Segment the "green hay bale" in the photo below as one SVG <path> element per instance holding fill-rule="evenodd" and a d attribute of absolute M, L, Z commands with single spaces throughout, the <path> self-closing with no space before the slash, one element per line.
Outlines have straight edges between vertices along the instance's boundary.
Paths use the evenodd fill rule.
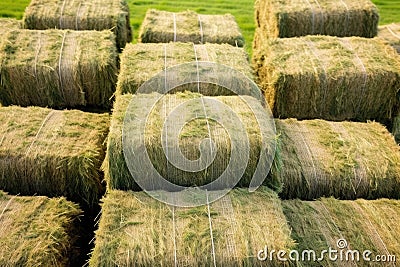
<path fill-rule="evenodd" d="M 161 137 L 165 115 L 170 113 L 176 107 L 187 100 L 194 99 L 200 99 L 201 95 L 187 92 L 167 95 L 158 102 L 150 114 L 146 124 L 145 141 L 147 151 L 154 167 L 165 179 L 175 184 L 185 186 L 198 186 L 207 184 L 218 178 L 227 167 L 229 163 L 231 152 L 231 140 L 229 134 L 232 136 L 236 133 L 230 133 L 218 123 L 211 119 L 194 119 L 185 125 L 179 133 L 179 142 L 180 148 L 185 157 L 190 160 L 197 160 L 200 156 L 199 146 L 204 138 L 211 138 L 215 144 L 217 152 L 215 157 L 210 166 L 203 171 L 193 172 L 183 171 L 168 162 L 162 146 L 162 141 Z M 148 95 L 128 95 L 118 96 L 114 106 L 107 146 L 106 158 L 103 165 L 108 188 L 126 190 L 139 190 L 127 167 L 123 151 L 122 136 L 124 119 L 127 115 L 129 102 L 134 101 L 129 111 L 129 116 L 134 116 L 146 101 L 152 97 L 161 97 L 161 95 L 155 93 Z M 247 167 L 237 186 L 248 186 L 251 180 L 258 163 L 262 141 L 261 132 L 254 113 L 246 103 L 248 101 L 253 108 L 260 104 L 257 99 L 247 96 L 242 96 L 246 101 L 241 100 L 238 96 L 211 97 L 220 101 L 231 108 L 241 120 L 247 133 L 250 149 Z M 279 190 L 281 184 L 277 181 L 268 179 L 264 183 L 274 189 Z M 185 116 L 196 110 L 201 113 L 203 111 L 201 106 L 193 105 L 192 110 L 188 110 L 179 120 L 185 120 Z M 125 131 L 138 131 L 136 126 L 133 122 Z M 243 143 L 239 145 L 243 146 L 239 150 L 246 147 Z"/>
<path fill-rule="evenodd" d="M 371 38 L 377 35 L 379 19 L 378 8 L 369 0 L 362 0 L 358 1 L 346 0 L 341 1 L 323 0 L 316 1 L 300 0 L 257 0 L 255 4 L 255 15 L 257 27 L 259 27 L 264 37 L 269 38 L 277 38 L 294 37 L 310 35 L 326 35 L 343 37 L 356 36 Z"/>
<path fill-rule="evenodd" d="M 236 48 L 226 44 L 216 44 L 194 45 L 190 43 L 171 43 L 167 44 L 128 44 L 121 55 L 121 70 L 118 77 L 117 94 L 135 93 L 142 84 L 167 68 L 186 63 L 196 61 L 196 55 L 198 61 L 208 61 L 226 65 L 239 71 L 251 79 L 253 77 L 251 67 L 248 61 L 248 56 L 244 49 L 240 48 Z M 227 90 L 215 90 L 214 86 L 214 91 L 208 91 L 203 93 L 210 95 L 233 94 Z"/>
<path fill-rule="evenodd" d="M 392 233 L 398 233 L 400 230 L 400 202 L 395 200 L 389 200 L 385 199 L 377 200 L 370 200 L 342 201 L 331 198 L 324 198 L 317 201 L 309 201 L 291 200 L 282 202 L 284 213 L 292 230 L 292 237 L 298 244 L 296 250 L 300 251 L 300 257 L 303 250 L 315 250 L 319 258 L 323 249 L 327 251 L 329 247 L 339 251 L 336 255 L 339 256 L 338 260 L 334 261 L 330 261 L 327 254 L 325 254 L 325 260 L 313 262 L 312 261 L 302 262 L 306 266 L 355 266 L 397 266 L 396 262 L 370 262 L 363 260 L 362 254 L 364 250 L 369 250 L 373 253 L 369 257 L 374 260 L 376 255 L 400 255 L 400 240 Z M 346 261 L 345 253 L 349 250 L 359 250 L 360 261 Z M 336 242 L 341 239 L 346 239 L 348 247 L 343 250 L 343 256 L 344 262 L 340 260 L 340 250 Z"/>
<path fill-rule="evenodd" d="M 217 266 L 277 266 L 275 265 L 263 265 L 257 259 L 257 252 L 267 246 L 274 249 L 279 248 L 287 250 L 295 246 L 289 236 L 290 232 L 282 212 L 281 203 L 276 194 L 266 188 L 262 188 L 251 194 L 246 189 L 237 189 L 232 191 L 225 197 L 211 204 L 209 214 L 206 206 L 191 208 L 173 208 L 150 197 L 143 192 L 136 193 L 111 190 L 103 200 L 102 209 L 102 214 L 96 235 L 95 246 L 88 266 L 172 266 L 176 263 L 180 266 L 209 266 L 213 264 L 211 230 L 213 234 L 215 257 Z M 176 262 L 173 258 L 176 250 Z"/>
<path fill-rule="evenodd" d="M 140 42 L 147 43 L 191 42 L 194 43 L 216 43 L 221 44 L 226 43 L 235 46 L 243 47 L 244 43 L 244 39 L 236 22 L 234 17 L 230 14 L 220 15 L 204 15 L 198 14 L 192 11 L 188 11 L 176 13 L 151 9 L 147 11 L 139 34 Z"/>
<path fill-rule="evenodd" d="M 8 32 L 5 36 L 6 42 L 1 43 L 0 50 L 1 69 L 0 76 L 1 81 L 0 90 L 0 102 L 4 105 L 36 106 L 60 108 L 70 107 L 91 106 L 106 108 L 110 107 L 110 98 L 114 92 L 117 76 L 117 53 L 112 32 L 84 31 L 85 32 L 62 30 L 32 31 L 28 30 L 15 30 Z"/>
<path fill-rule="evenodd" d="M 325 196 L 332 196 L 342 199 L 352 199 L 361 198 L 374 199 L 383 197 L 400 199 L 400 149 L 395 142 L 393 137 L 384 126 L 374 122 L 365 123 L 349 122 L 331 122 L 319 120 L 299 121 L 292 119 L 276 120 L 277 133 L 280 137 L 280 149 L 277 157 L 280 161 L 278 165 L 279 169 L 275 168 L 271 173 L 275 180 L 280 180 L 283 184 L 282 197 L 287 199 L 296 198 L 311 200 Z"/>
<path fill-rule="evenodd" d="M 395 48 L 400 55 L 400 23 L 393 23 L 389 25 L 380 26 L 379 29 L 378 34 L 378 38 L 389 44 Z"/>
<path fill-rule="evenodd" d="M 82 212 L 77 205 L 62 198 L 55 199 L 51 199 L 44 197 L 32 197 L 10 196 L 0 191 L 0 231 L 0 266 L 70 266 L 78 252 L 76 245 L 78 220 Z"/>
<path fill-rule="evenodd" d="M 103 191 L 101 183 L 102 177 L 100 167 L 104 157 L 104 150 L 103 143 L 107 135 L 109 124 L 109 115 L 88 113 L 74 110 L 68 111 L 59 111 L 35 107 L 26 108 L 14 107 L 1 107 L 0 112 L 0 189 L 15 194 L 32 195 L 36 194 L 50 196 L 65 196 L 72 200 L 85 205 L 91 205 L 97 202 Z"/>
<path fill-rule="evenodd" d="M 397 54 L 393 48 L 375 39 L 368 39 L 355 37 L 349 38 L 342 38 L 322 36 L 310 36 L 297 38 L 271 40 L 256 49 L 253 54 L 253 63 L 259 79 L 259 84 L 262 89 L 275 117 L 284 118 L 312 119 L 316 118 L 337 121 L 350 120 L 366 121 L 372 119 L 385 123 L 391 120 L 396 102 L 396 95 L 400 88 L 400 62 Z"/>
<path fill-rule="evenodd" d="M 128 43 L 132 41 L 132 33 L 130 23 L 130 17 L 128 3 L 124 0 L 101 0 L 81 1 L 67 0 L 63 1 L 57 0 L 31 0 L 30 4 L 26 9 L 23 19 L 24 27 L 28 29 L 44 30 L 51 29 L 92 30 L 102 31 L 111 29 L 115 34 L 117 48 L 122 49 Z"/>

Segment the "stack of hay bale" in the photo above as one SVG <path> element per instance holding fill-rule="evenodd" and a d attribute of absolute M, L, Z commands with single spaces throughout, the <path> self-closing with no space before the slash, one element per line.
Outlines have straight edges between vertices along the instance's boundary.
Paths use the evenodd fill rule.
<path fill-rule="evenodd" d="M 238 96 L 228 88 L 216 85 L 191 81 L 187 84 L 180 84 L 165 96 L 158 86 L 166 86 L 163 79 L 154 80 L 155 87 L 144 91 L 142 87 L 153 77 L 162 77 L 173 82 L 182 78 L 173 75 L 192 77 L 193 69 L 187 68 L 188 72 L 179 72 L 179 66 L 194 64 L 200 72 L 209 73 L 213 63 L 224 65 L 224 70 L 233 69 L 232 73 L 241 75 L 253 85 L 251 68 L 244 49 L 236 46 L 241 45 L 238 31 L 225 35 L 226 29 L 210 30 L 210 20 L 218 29 L 220 20 L 228 20 L 220 24 L 234 23 L 231 16 L 199 16 L 191 12 L 174 14 L 149 10 L 142 27 L 141 41 L 150 43 L 128 44 L 121 55 L 121 70 L 119 75 L 106 156 L 103 167 L 108 189 L 102 205 L 102 214 L 96 234 L 95 246 L 89 266 L 129 265 L 148 266 L 168 265 L 203 266 L 212 264 L 232 266 L 244 263 L 252 266 L 258 264 L 257 251 L 267 244 L 272 247 L 290 249 L 293 245 L 277 194 L 264 186 L 254 195 L 238 188 L 214 203 L 196 208 L 178 208 L 166 205 L 141 192 L 128 168 L 124 155 L 123 144 L 123 131 L 135 131 L 143 110 L 151 99 L 160 99 L 153 107 L 146 124 L 145 146 L 155 168 L 167 180 L 175 184 L 190 187 L 208 184 L 220 176 L 229 163 L 230 147 L 230 137 L 223 127 L 211 119 L 201 117 L 187 122 L 178 134 L 180 149 L 189 160 L 197 160 L 200 156 L 199 146 L 205 138 L 210 138 L 218 150 L 212 163 L 204 171 L 192 172 L 179 169 L 169 161 L 163 150 L 162 130 L 164 121 L 171 111 L 188 101 L 194 100 L 194 104 L 180 114 L 179 120 L 191 114 L 207 112 L 208 106 L 198 104 L 205 99 L 212 99 L 230 107 L 243 123 L 250 144 L 249 163 L 238 185 L 247 187 L 256 168 L 262 139 L 252 108 L 262 108 L 260 91 L 255 92 L 259 99 L 252 97 L 252 91 L 243 90 L 243 95 Z M 217 71 L 211 75 L 225 77 L 231 74 Z M 202 31 L 199 36 L 198 21 L 202 23 Z M 238 29 L 235 22 L 230 29 Z M 270 187 L 279 187 L 271 182 Z M 201 42 L 222 42 L 222 44 Z M 127 117 L 134 120 L 126 122 Z"/>
<path fill-rule="evenodd" d="M 292 238 L 296 241 L 298 250 L 314 249 L 319 252 L 329 247 L 338 249 L 337 239 L 346 239 L 350 245 L 341 249 L 371 250 L 374 255 L 386 255 L 399 253 L 399 244 L 388 233 L 399 227 L 392 220 L 398 217 L 399 200 L 375 200 L 381 198 L 400 199 L 400 150 L 393 137 L 383 124 L 391 124 L 399 106 L 397 95 L 400 89 L 400 59 L 394 49 L 381 39 L 386 37 L 377 38 L 379 17 L 376 8 L 369 0 L 355 1 L 296 1 L 256 0 L 257 27 L 253 47 L 253 62 L 259 84 L 276 118 L 279 147 L 270 176 L 284 183 L 280 197 L 288 200 L 283 201 L 283 209 L 292 230 Z M 310 266 L 333 265 L 326 256 L 325 260 L 307 261 Z M 343 201 L 322 197 L 334 197 Z"/>
<path fill-rule="evenodd" d="M 105 191 L 101 166 L 105 156 L 105 141 L 109 130 L 111 98 L 115 91 L 119 68 L 118 53 L 131 39 L 128 5 L 122 0 L 80 1 L 32 0 L 25 13 L 23 22 L 0 19 L 2 37 L 0 42 L 0 189 L 15 196 L 9 196 L 0 192 L 0 223 L 4 234 L 0 242 L 4 249 L 0 256 L 0 266 L 74 266 L 80 264 L 88 240 L 83 240 L 90 235 L 82 224 L 93 220 L 99 200 Z M 85 217 L 80 219 L 83 212 Z"/>

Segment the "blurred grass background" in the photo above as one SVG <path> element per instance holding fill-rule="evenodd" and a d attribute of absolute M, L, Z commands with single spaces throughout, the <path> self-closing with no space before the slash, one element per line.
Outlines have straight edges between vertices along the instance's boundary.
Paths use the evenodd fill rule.
<path fill-rule="evenodd" d="M 255 28 L 254 17 L 254 0 L 193 0 L 144 0 L 141 1 L 127 0 L 130 6 L 131 18 L 131 22 L 134 32 L 134 43 L 137 40 L 139 28 L 148 8 L 154 8 L 164 10 L 177 12 L 189 9 L 204 14 L 219 14 L 230 13 L 234 15 L 239 24 L 246 41 L 246 49 L 250 52 Z M 380 13 L 380 24 L 386 24 L 394 22 L 400 22 L 400 0 L 371 0 L 378 6 Z M 18 19 L 22 18 L 25 7 L 29 4 L 30 0 L 0 0 L 0 17 L 14 17 Z"/>

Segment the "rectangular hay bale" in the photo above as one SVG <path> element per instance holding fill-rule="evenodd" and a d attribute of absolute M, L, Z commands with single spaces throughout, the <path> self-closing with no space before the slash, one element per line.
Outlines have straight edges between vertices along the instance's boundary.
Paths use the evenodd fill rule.
<path fill-rule="evenodd" d="M 244 39 L 236 22 L 234 17 L 230 14 L 220 15 L 208 15 L 198 14 L 192 11 L 188 11 L 176 13 L 172 12 L 149 9 L 147 12 L 141 27 L 139 35 L 140 42 L 145 43 L 161 43 L 178 42 L 207 43 L 216 43 L 221 44 L 226 43 L 235 46 L 243 47 L 244 43 Z"/>
<path fill-rule="evenodd" d="M 115 47 L 113 34 L 109 31 L 88 31 L 52 30 L 41 31 L 31 30 L 15 30 L 8 32 L 5 36 L 6 42 L 1 43 L 0 50 L 1 69 L 0 74 L 0 102 L 4 105 L 37 106 L 59 108 L 89 106 L 101 108 L 110 108 L 110 98 L 115 90 L 118 69 L 117 62 L 117 52 Z"/>
<path fill-rule="evenodd" d="M 207 205 L 193 208 L 174 208 L 158 201 L 141 192 L 110 191 L 103 200 L 102 211 L 99 228 L 96 232 L 95 246 L 88 266 L 113 266 L 117 265 L 132 266 L 213 266 L 214 258 L 217 266 L 277 266 L 276 261 L 268 265 L 263 265 L 257 258 L 257 252 L 267 246 L 272 249 L 280 248 L 287 250 L 295 246 L 289 236 L 291 235 L 282 211 L 281 202 L 275 193 L 265 188 L 261 188 L 254 193 L 250 193 L 244 189 L 235 189 L 221 199 L 209 205 L 210 213 L 207 209 Z M 214 245 L 214 255 L 213 257 L 212 241 Z M 288 266 L 282 262 L 279 266 Z"/>
<path fill-rule="evenodd" d="M 382 40 L 395 48 L 398 53 L 400 54 L 400 23 L 394 23 L 387 25 L 379 26 L 378 34 L 378 38 Z"/>
<path fill-rule="evenodd" d="M 243 48 L 236 48 L 226 44 L 212 44 L 196 45 L 192 43 L 170 43 L 168 44 L 128 44 L 121 55 L 121 70 L 118 77 L 117 90 L 117 94 L 135 93 L 142 84 L 167 68 L 186 63 L 198 61 L 202 61 L 213 62 L 226 65 L 241 72 L 251 79 L 253 77 L 251 67 L 248 61 L 248 56 Z M 231 94 L 233 93 L 219 90 L 205 93 L 211 95 Z"/>
<path fill-rule="evenodd" d="M 134 179 L 152 179 L 146 169 L 140 170 L 141 174 L 131 174 L 126 163 L 123 144 L 123 132 L 132 134 L 136 137 L 140 136 L 139 127 L 137 123 L 145 104 L 155 102 L 154 108 L 147 118 L 144 135 L 145 148 L 153 166 L 162 177 L 174 184 L 184 186 L 201 186 L 216 180 L 225 171 L 230 174 L 229 179 L 236 179 L 235 167 L 239 168 L 242 161 L 247 163 L 244 173 L 239 179 L 238 186 L 248 186 L 258 165 L 260 152 L 269 153 L 269 147 L 262 148 L 261 131 L 253 111 L 263 107 L 255 98 L 248 96 L 231 96 L 209 97 L 207 99 L 219 101 L 231 109 L 238 118 L 242 121 L 244 129 L 247 133 L 248 148 L 241 138 L 237 150 L 241 152 L 237 163 L 231 156 L 232 147 L 231 142 L 240 126 L 228 133 L 229 130 L 212 119 L 198 118 L 191 120 L 178 132 L 179 146 L 184 156 L 193 161 L 199 159 L 200 155 L 199 146 L 205 138 L 210 138 L 215 144 L 215 157 L 209 166 L 199 171 L 190 172 L 179 168 L 167 160 L 166 154 L 163 148 L 162 133 L 164 119 L 171 116 L 176 123 L 186 121 L 188 117 L 195 113 L 201 116 L 204 107 L 207 114 L 211 114 L 208 104 L 203 107 L 198 103 L 192 103 L 183 112 L 176 114 L 171 112 L 186 101 L 201 101 L 201 95 L 189 92 L 170 94 L 163 96 L 155 93 L 149 94 L 117 96 L 112 116 L 107 146 L 106 158 L 102 167 L 105 173 L 108 189 L 135 190 L 140 190 Z M 264 183 L 277 191 L 280 187 L 280 183 L 274 180 L 268 179 Z M 131 145 L 137 147 L 143 147 L 139 139 L 132 141 Z M 130 160 L 141 162 L 139 158 L 144 152 Z M 169 146 L 169 150 L 178 155 L 175 147 Z M 246 159 L 242 152 L 249 150 L 249 158 Z M 217 115 L 228 117 L 232 115 L 223 113 Z M 168 129 L 168 134 L 173 134 L 175 129 Z M 153 188 L 160 189 L 155 183 Z M 223 187 L 230 182 L 224 183 Z"/>
<path fill-rule="evenodd" d="M 364 123 L 352 122 L 334 122 L 318 120 L 300 121 L 293 119 L 276 120 L 277 133 L 279 137 L 279 148 L 276 157 L 276 164 L 270 175 L 283 183 L 283 189 L 279 196 L 285 199 L 299 198 L 305 200 L 311 200 L 326 196 L 331 196 L 341 199 L 355 199 L 359 198 L 374 199 L 386 197 L 387 198 L 400 199 L 400 149 L 393 137 L 385 127 L 375 122 Z"/>
<path fill-rule="evenodd" d="M 310 35 L 326 35 L 344 37 L 355 36 L 371 38 L 377 35 L 379 19 L 378 8 L 369 0 L 361 0 L 357 1 L 349 0 L 334 1 L 330 0 L 320 0 L 316 1 L 300 0 L 257 0 L 255 4 L 255 15 L 257 27 L 261 29 L 262 35 L 266 38 L 275 38 L 296 37 Z"/>
<path fill-rule="evenodd" d="M 83 213 L 77 205 L 62 198 L 52 199 L 37 196 L 33 197 L 12 196 L 0 191 L 0 210 L 2 211 L 0 215 L 0 245 L 2 249 L 0 251 L 0 266 L 73 266 L 74 258 L 78 255 L 78 250 L 76 242 L 77 238 L 77 229 L 79 217 Z"/>
<path fill-rule="evenodd" d="M 328 266 L 398 266 L 396 257 L 400 254 L 400 242 L 396 235 L 400 230 L 400 201 L 387 199 L 346 201 L 329 198 L 324 198 L 317 201 L 304 201 L 296 200 L 282 201 L 283 210 L 292 231 L 292 237 L 297 243 L 296 249 L 299 253 L 299 261 L 311 267 Z M 315 257 L 311 254 L 303 254 L 303 251 L 315 251 Z M 332 254 L 326 253 L 322 256 L 323 250 L 330 250 Z M 306 255 L 311 255 L 311 260 L 307 260 Z M 362 254 L 367 250 L 372 253 Z M 302 254 L 306 260 L 302 261 Z M 375 256 L 384 256 L 379 258 Z"/>
<path fill-rule="evenodd" d="M 130 23 L 130 17 L 128 3 L 124 0 L 100 0 L 82 1 L 66 0 L 62 1 L 58 0 L 31 0 L 29 5 L 26 9 L 23 18 L 24 28 L 29 29 L 41 30 L 54 29 L 87 30 L 111 30 L 115 33 L 117 46 L 120 50 L 128 43 L 132 41 L 132 33 Z"/>
<path fill-rule="evenodd" d="M 100 167 L 104 157 L 104 141 L 108 132 L 109 122 L 109 115 L 89 113 L 75 110 L 65 111 L 59 111 L 36 107 L 24 108 L 14 106 L 12 107 L 0 107 L 0 189 L 15 194 L 32 195 L 36 194 L 50 196 L 64 196 L 83 205 L 92 205 L 96 203 L 104 190 L 102 184 L 102 175 Z"/>
<path fill-rule="evenodd" d="M 363 121 L 370 120 L 376 120 L 385 123 L 391 120 L 397 101 L 397 93 L 400 89 L 400 61 L 396 52 L 393 48 L 376 39 L 368 39 L 355 37 L 343 38 L 320 36 L 309 36 L 307 37 L 291 38 L 271 40 L 258 47 L 253 54 L 254 67 L 258 76 L 258 81 L 272 110 L 275 117 L 284 118 L 313 119 L 323 119 L 336 121 L 351 120 Z"/>

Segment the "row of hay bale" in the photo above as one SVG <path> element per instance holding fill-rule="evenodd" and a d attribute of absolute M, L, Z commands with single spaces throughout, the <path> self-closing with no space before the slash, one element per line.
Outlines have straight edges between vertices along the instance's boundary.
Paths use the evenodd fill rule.
<path fill-rule="evenodd" d="M 79 235 L 79 222 L 82 212 L 77 205 L 63 198 L 51 198 L 36 196 L 31 197 L 15 196 L 10 196 L 0 190 L 0 244 L 2 248 L 0 252 L 0 266 L 76 266 L 76 260 L 79 253 L 79 248 L 77 242 Z"/>
<path fill-rule="evenodd" d="M 273 191 L 263 187 L 252 194 L 243 189 L 235 189 L 221 199 L 209 205 L 195 208 L 175 208 L 159 202 L 142 192 L 137 192 L 112 190 L 103 200 L 103 213 L 96 235 L 95 247 L 88 266 L 182 266 L 298 266 L 302 264 L 310 266 L 384 266 L 374 262 L 377 255 L 395 256 L 400 253 L 400 242 L 393 233 L 399 232 L 400 201 L 387 199 L 346 201 L 324 198 L 314 201 L 289 200 L 281 201 Z M 279 250 L 285 251 L 279 255 L 287 260 L 282 262 L 276 257 Z M 387 261 L 385 266 L 395 266 L 394 257 L 391 262 Z M 362 257 L 367 249 L 372 253 L 366 255 L 372 260 Z M 356 254 L 352 254 L 355 250 L 359 251 L 358 258 Z M 335 252 L 328 254 L 328 250 Z"/>
<path fill-rule="evenodd" d="M 379 28 L 378 37 L 388 44 L 394 47 L 400 55 L 400 23 L 392 23 L 392 24 L 380 26 Z"/>

